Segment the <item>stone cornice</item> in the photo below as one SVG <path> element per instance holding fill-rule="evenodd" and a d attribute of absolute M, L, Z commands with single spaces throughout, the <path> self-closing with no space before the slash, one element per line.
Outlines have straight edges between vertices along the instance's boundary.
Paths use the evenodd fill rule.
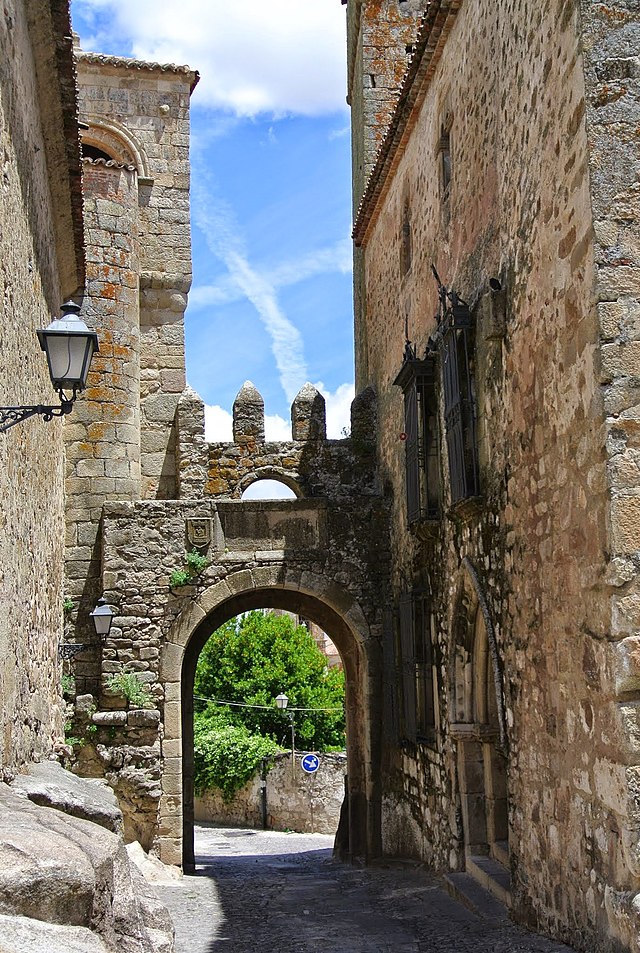
<path fill-rule="evenodd" d="M 353 232 L 354 244 L 359 247 L 365 244 L 395 170 L 400 160 L 421 106 L 463 0 L 432 0 L 422 19 L 416 41 L 416 47 L 401 86 L 398 100 L 366 186 L 356 217 Z"/>
<path fill-rule="evenodd" d="M 173 74 L 190 79 L 190 89 L 192 93 L 200 78 L 198 72 L 185 65 L 165 64 L 144 61 L 137 59 L 76 50 L 76 57 L 78 62 L 92 65 L 109 66 L 116 68 L 123 68 L 140 71 L 159 72 Z"/>

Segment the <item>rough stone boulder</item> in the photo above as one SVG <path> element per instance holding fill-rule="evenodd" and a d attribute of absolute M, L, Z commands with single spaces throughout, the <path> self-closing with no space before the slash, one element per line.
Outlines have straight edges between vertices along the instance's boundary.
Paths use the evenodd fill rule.
<path fill-rule="evenodd" d="M 59 763 L 50 761 L 29 765 L 26 769 L 26 773 L 17 776 L 10 786 L 17 792 L 24 794 L 34 803 L 54 808 L 72 816 L 89 820 L 117 834 L 121 834 L 123 830 L 123 818 L 116 796 L 107 784 L 99 780 L 90 780 L 82 779 L 63 769 Z"/>
<path fill-rule="evenodd" d="M 109 949 L 96 934 L 87 928 L 56 925 L 33 919 L 0 915 L 0 953 L 110 953 Z"/>
<path fill-rule="evenodd" d="M 173 949 L 173 929 L 168 916 L 130 861 L 121 837 L 85 819 L 70 816 L 57 809 L 40 806 L 6 784 L 0 784 L 0 914 L 4 928 L 0 930 L 0 953 L 51 953 L 64 945 L 66 953 L 72 950 L 113 953 L 170 953 Z M 83 946 L 88 933 L 94 946 Z"/>

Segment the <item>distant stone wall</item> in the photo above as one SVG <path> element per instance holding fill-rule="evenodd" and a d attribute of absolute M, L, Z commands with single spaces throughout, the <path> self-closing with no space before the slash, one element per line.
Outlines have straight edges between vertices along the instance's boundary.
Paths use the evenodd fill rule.
<path fill-rule="evenodd" d="M 267 773 L 266 785 L 267 799 L 267 828 L 274 830 L 293 830 L 297 832 L 336 834 L 344 793 L 344 779 L 346 772 L 346 754 L 323 754 L 319 756 L 320 766 L 316 774 L 307 774 L 299 767 L 303 752 L 296 752 L 295 770 L 292 769 L 291 756 L 290 752 L 278 755 Z M 259 770 L 251 781 L 228 802 L 215 789 L 195 798 L 195 820 L 220 824 L 262 828 L 262 782 Z"/>
<path fill-rule="evenodd" d="M 58 403 L 35 332 L 49 324 L 61 304 L 83 281 L 83 252 L 73 228 L 82 222 L 79 208 L 75 218 L 68 177 L 81 174 L 77 143 L 66 141 L 64 122 L 77 134 L 72 58 L 67 4 L 35 2 L 6 4 L 0 22 L 0 61 L 3 67 L 0 88 L 0 375 L 0 405 Z M 47 423 L 37 416 L 0 435 L 0 776 L 39 757 L 47 757 L 64 726 L 57 650 L 62 637 L 64 507 L 62 422 Z"/>

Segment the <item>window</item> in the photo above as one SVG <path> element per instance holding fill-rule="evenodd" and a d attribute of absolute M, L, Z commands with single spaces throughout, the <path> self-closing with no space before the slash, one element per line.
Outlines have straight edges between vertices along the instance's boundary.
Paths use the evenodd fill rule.
<path fill-rule="evenodd" d="M 467 305 L 452 292 L 450 296 L 452 306 L 445 310 L 439 343 L 442 367 L 445 423 L 451 488 L 451 504 L 479 496 L 479 481 L 475 418 L 475 402 L 473 368 L 473 352 L 471 330 L 471 316 Z"/>
<path fill-rule="evenodd" d="M 410 271 L 412 263 L 412 239 L 411 212 L 409 200 L 406 199 L 403 206 L 401 233 L 400 254 L 400 272 L 402 278 Z"/>
<path fill-rule="evenodd" d="M 424 360 L 406 359 L 394 383 L 403 389 L 405 418 L 404 425 L 407 513 L 409 525 L 421 520 L 437 520 L 440 514 L 441 498 L 438 409 L 435 358 Z"/>
<path fill-rule="evenodd" d="M 402 686 L 403 735 L 409 741 L 434 741 L 436 724 L 436 694 L 434 690 L 436 675 L 433 660 L 432 621 L 427 596 L 422 590 L 401 595 L 399 602 L 400 639 Z"/>
<path fill-rule="evenodd" d="M 442 112 L 440 137 L 438 141 L 437 152 L 439 170 L 440 192 L 443 223 L 445 228 L 449 225 L 450 217 L 450 204 L 453 169 L 452 164 L 451 137 L 451 131 L 453 123 L 453 117 L 447 105 Z"/>

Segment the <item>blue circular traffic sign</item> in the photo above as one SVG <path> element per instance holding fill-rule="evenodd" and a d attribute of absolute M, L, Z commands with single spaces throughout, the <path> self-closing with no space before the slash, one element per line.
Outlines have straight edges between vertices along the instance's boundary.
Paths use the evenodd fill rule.
<path fill-rule="evenodd" d="M 301 767 L 306 773 L 313 774 L 318 770 L 320 762 L 319 761 L 319 757 L 315 754 L 311 753 L 305 755 L 301 760 Z"/>

